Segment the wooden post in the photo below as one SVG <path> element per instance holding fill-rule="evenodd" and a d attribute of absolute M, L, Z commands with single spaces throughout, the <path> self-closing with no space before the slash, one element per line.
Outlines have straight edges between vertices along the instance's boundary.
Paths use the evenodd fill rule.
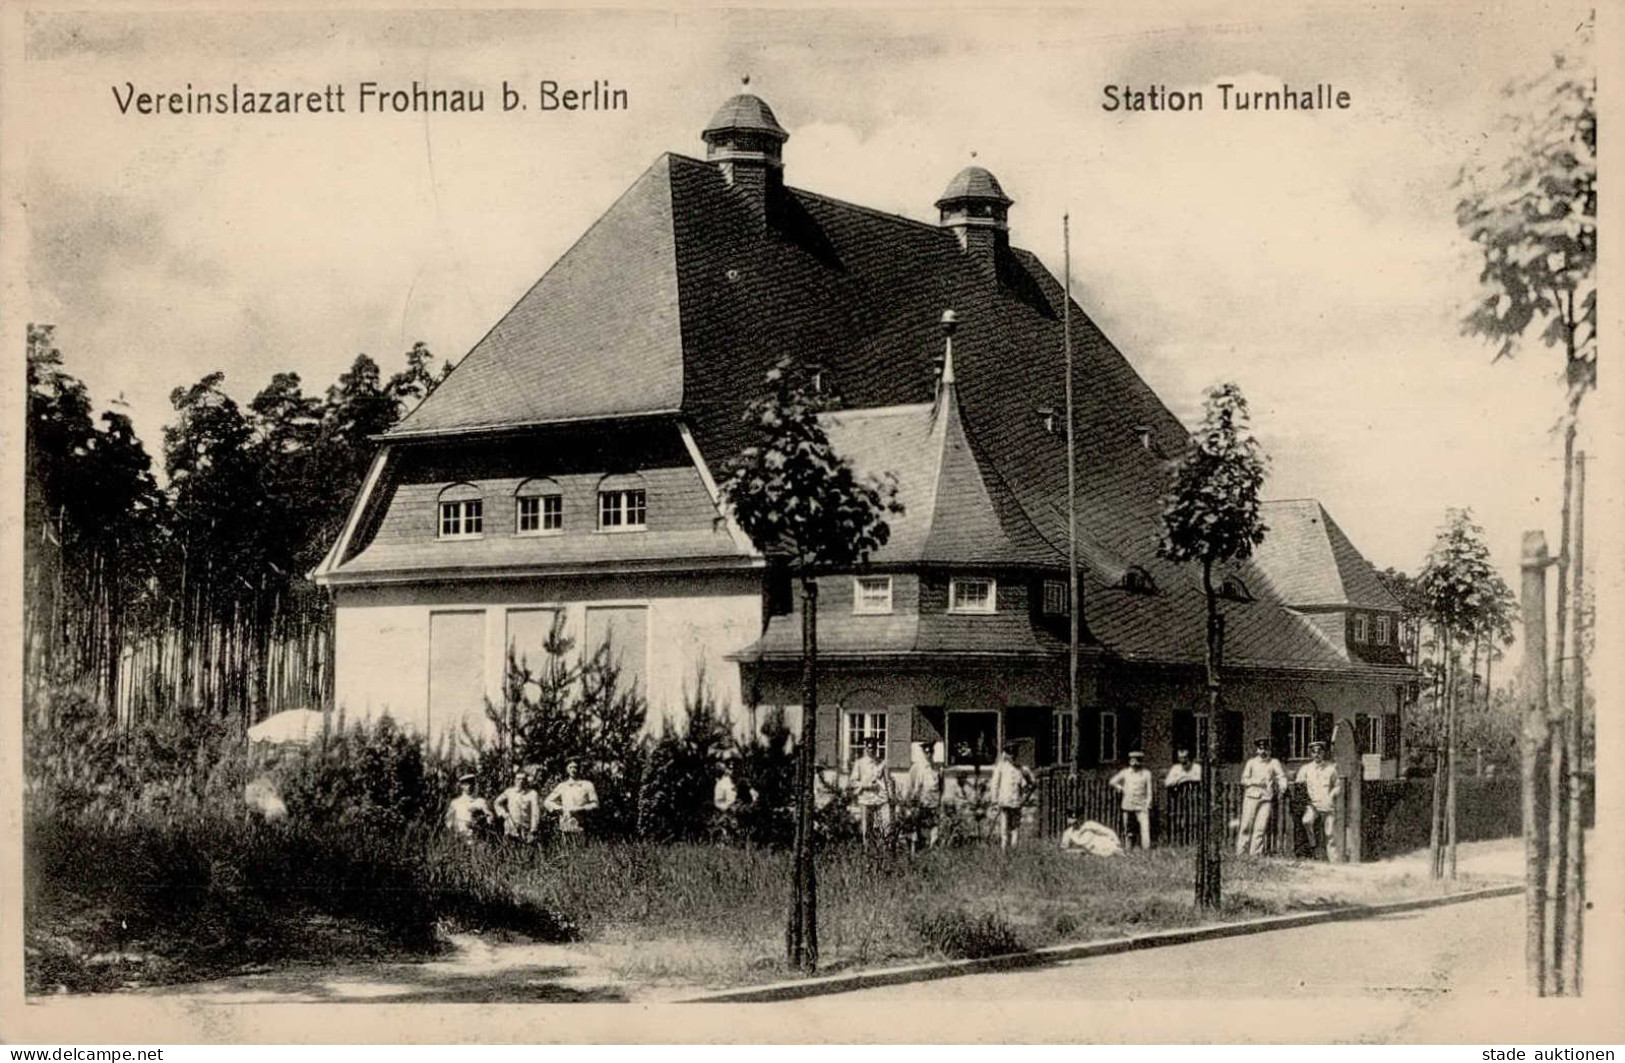
<path fill-rule="evenodd" d="M 1525 641 L 1524 671 L 1528 702 L 1525 710 L 1521 740 L 1522 822 L 1526 850 L 1525 887 L 1526 920 L 1525 949 L 1526 979 L 1529 990 L 1536 996 L 1545 996 L 1544 946 L 1545 882 L 1546 847 L 1544 833 L 1545 825 L 1540 797 L 1541 775 L 1541 756 L 1547 734 L 1547 707 L 1545 571 L 1551 561 L 1543 532 L 1530 530 L 1523 535 L 1521 567 L 1521 604 Z"/>
<path fill-rule="evenodd" d="M 1585 570 L 1584 544 L 1586 456 L 1582 450 L 1576 454 L 1574 513 L 1573 614 L 1574 618 L 1572 698 L 1565 721 L 1568 770 L 1566 821 L 1566 857 L 1563 923 L 1564 931 L 1561 954 L 1562 981 L 1568 995 L 1577 996 L 1581 994 L 1581 955 L 1584 902 L 1583 767 L 1583 722 L 1585 711 Z"/>

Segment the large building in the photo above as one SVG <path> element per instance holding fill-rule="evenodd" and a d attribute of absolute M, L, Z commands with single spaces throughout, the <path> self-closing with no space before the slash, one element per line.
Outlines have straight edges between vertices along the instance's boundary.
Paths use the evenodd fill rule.
<path fill-rule="evenodd" d="M 926 224 L 787 186 L 781 157 L 787 133 L 760 98 L 732 97 L 704 129 L 705 159 L 663 154 L 489 332 L 438 389 L 385 438 L 345 530 L 314 576 L 336 595 L 338 700 L 352 715 L 385 712 L 432 733 L 483 720 L 483 699 L 499 695 L 508 650 L 535 658 L 556 616 L 585 648 L 609 641 L 657 714 L 678 711 L 701 668 L 726 702 L 799 710 L 800 597 L 721 513 L 716 475 L 748 441 L 740 414 L 773 363 L 789 353 L 845 405 L 825 418 L 832 441 L 862 473 L 894 476 L 904 510 L 866 569 L 820 580 L 820 760 L 841 767 L 861 740 L 883 739 L 894 765 L 905 764 L 908 741 L 938 741 L 950 764 L 973 763 L 1008 741 L 1032 764 L 1112 765 L 1140 746 L 1154 765 L 1208 727 L 1203 689 L 1204 601 L 1197 572 L 1156 557 L 1158 495 L 1188 433 L 1078 305 L 1070 308 L 1077 361 L 1077 518 L 1083 633 L 1078 719 L 1068 711 L 1067 529 L 1062 287 L 1034 255 L 1009 244 L 1010 197 L 987 169 L 965 168 L 935 200 L 939 223 Z M 1318 502 L 1271 503 L 1271 534 L 1255 559 L 1225 574 L 1227 712 L 1213 723 L 1223 760 L 1239 765 L 1246 738 L 1272 733 L 1285 759 L 1305 757 L 1311 738 L 1332 735 L 1373 774 L 1393 775 L 1408 667 L 1397 644 L 1397 604 Z M 939 321 L 951 308 L 959 321 L 948 358 Z"/>

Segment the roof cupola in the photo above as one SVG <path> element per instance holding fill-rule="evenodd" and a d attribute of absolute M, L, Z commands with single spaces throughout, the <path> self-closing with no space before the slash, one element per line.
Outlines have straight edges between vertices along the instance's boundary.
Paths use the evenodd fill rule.
<path fill-rule="evenodd" d="M 955 233 L 962 250 L 990 272 L 994 271 L 999 254 L 1008 247 L 1008 208 L 1013 202 L 1005 193 L 994 175 L 983 167 L 971 165 L 956 174 L 935 204 L 939 210 L 939 224 Z"/>
<path fill-rule="evenodd" d="M 707 159 L 716 163 L 728 184 L 742 194 L 760 217 L 766 219 L 770 200 L 782 190 L 782 146 L 789 136 L 765 101 L 747 92 L 730 97 L 718 109 L 702 133 L 707 147 Z"/>

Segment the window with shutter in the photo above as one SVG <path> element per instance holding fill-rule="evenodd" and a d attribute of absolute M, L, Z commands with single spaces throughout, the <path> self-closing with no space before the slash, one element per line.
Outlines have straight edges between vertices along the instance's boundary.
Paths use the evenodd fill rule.
<path fill-rule="evenodd" d="M 1380 718 L 1361 713 L 1357 713 L 1355 717 L 1355 731 L 1357 743 L 1357 753 L 1362 756 L 1379 751 L 1380 742 L 1373 742 L 1374 735 L 1380 732 Z"/>
<path fill-rule="evenodd" d="M 1078 723 L 1077 744 L 1078 764 L 1080 768 L 1099 766 L 1099 709 L 1086 707 L 1081 710 Z"/>
<path fill-rule="evenodd" d="M 1119 711 L 1119 724 L 1120 734 L 1118 747 L 1121 758 L 1126 760 L 1128 753 L 1132 751 L 1143 751 L 1142 742 L 1142 714 L 1138 707 L 1124 706 Z"/>

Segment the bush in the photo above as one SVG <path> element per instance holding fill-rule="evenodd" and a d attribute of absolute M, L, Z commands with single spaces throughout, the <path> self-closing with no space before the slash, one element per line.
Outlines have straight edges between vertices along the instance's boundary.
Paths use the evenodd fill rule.
<path fill-rule="evenodd" d="M 668 719 L 664 721 L 661 735 L 650 750 L 638 802 L 638 834 L 644 838 L 657 841 L 692 841 L 705 838 L 714 819 L 713 796 L 722 759 L 733 747 L 733 723 L 726 707 L 719 708 L 702 670 L 691 693 L 685 692 L 685 719 L 681 730 Z M 741 784 L 741 798 L 748 794 Z"/>
<path fill-rule="evenodd" d="M 958 907 L 949 909 L 939 909 L 910 913 L 909 927 L 927 946 L 948 958 L 969 959 L 1011 954 L 1026 951 L 1026 947 L 1009 923 L 1000 914 L 985 911 L 974 913 Z"/>

